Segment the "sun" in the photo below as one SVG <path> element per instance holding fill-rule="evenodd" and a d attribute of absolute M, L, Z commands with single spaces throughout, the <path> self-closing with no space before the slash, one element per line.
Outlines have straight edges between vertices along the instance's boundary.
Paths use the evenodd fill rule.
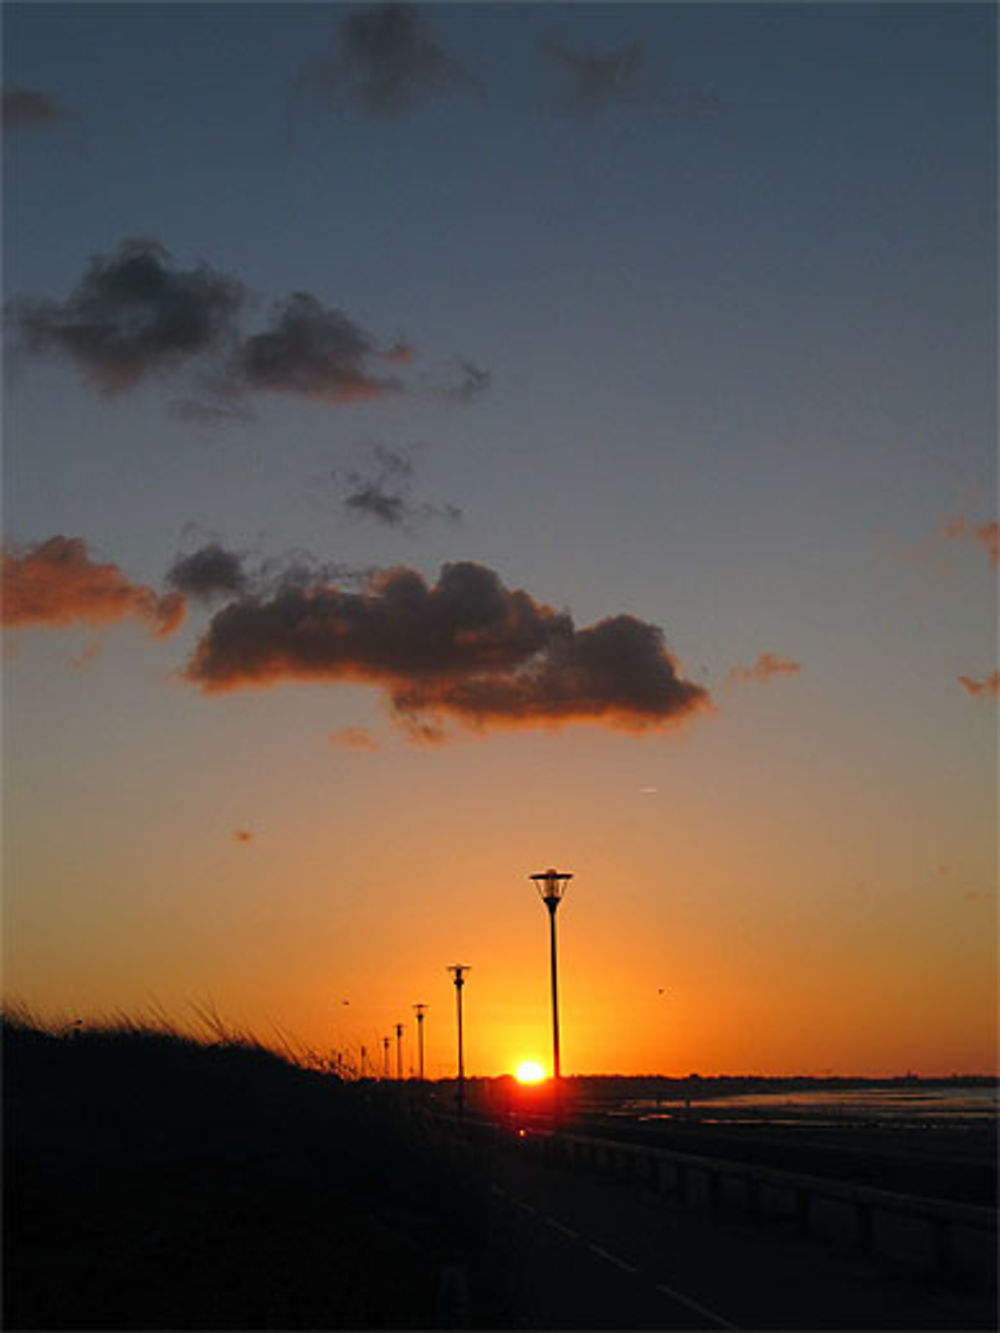
<path fill-rule="evenodd" d="M 531 1084 L 543 1081 L 546 1076 L 545 1069 L 536 1061 L 525 1061 L 519 1065 L 515 1072 L 516 1079 L 523 1084 Z"/>

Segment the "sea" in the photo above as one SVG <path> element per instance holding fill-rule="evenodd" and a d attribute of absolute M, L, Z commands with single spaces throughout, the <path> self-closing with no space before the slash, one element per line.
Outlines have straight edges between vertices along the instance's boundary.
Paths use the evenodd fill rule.
<path fill-rule="evenodd" d="M 638 1099 L 621 1104 L 617 1112 L 642 1121 L 671 1120 L 689 1117 L 703 1124 L 734 1124 L 748 1121 L 844 1128 L 851 1126 L 947 1127 L 1000 1125 L 1000 1088 L 996 1086 L 903 1086 L 892 1084 L 884 1086 L 871 1085 L 858 1089 L 775 1090 L 723 1095 Z"/>

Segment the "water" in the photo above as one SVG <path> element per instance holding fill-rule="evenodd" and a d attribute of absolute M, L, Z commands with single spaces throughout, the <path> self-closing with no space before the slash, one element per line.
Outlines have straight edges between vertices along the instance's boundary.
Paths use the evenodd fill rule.
<path fill-rule="evenodd" d="M 788 1090 L 696 1097 L 690 1099 L 690 1117 L 704 1124 L 732 1124 L 751 1120 L 776 1124 L 806 1124 L 815 1126 L 878 1125 L 894 1124 L 901 1127 L 983 1125 L 1000 1124 L 1000 1101 L 997 1087 L 921 1087 L 877 1086 L 858 1089 Z M 646 1120 L 684 1118 L 688 1113 L 685 1097 L 645 1099 L 624 1103 L 620 1112 Z"/>

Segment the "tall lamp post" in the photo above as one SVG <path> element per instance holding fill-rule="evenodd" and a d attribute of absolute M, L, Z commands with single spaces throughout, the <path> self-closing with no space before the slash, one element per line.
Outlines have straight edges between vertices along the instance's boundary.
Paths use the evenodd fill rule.
<path fill-rule="evenodd" d="M 457 1013 L 458 1066 L 457 1092 L 456 1099 L 458 1111 L 461 1116 L 464 1112 L 464 1070 L 463 1035 L 462 990 L 464 983 L 464 973 L 470 969 L 468 965 L 450 965 L 447 970 L 453 973 L 454 984 L 456 989 Z"/>
<path fill-rule="evenodd" d="M 402 1023 L 395 1024 L 396 1044 L 396 1075 L 397 1081 L 402 1081 L 402 1039 L 404 1028 Z"/>
<path fill-rule="evenodd" d="M 384 1076 L 387 1081 L 390 1076 L 390 1059 L 389 1055 L 390 1041 L 390 1037 L 386 1036 L 383 1039 L 384 1063 Z"/>
<path fill-rule="evenodd" d="M 553 1044 L 554 1110 L 557 1118 L 560 1099 L 560 1079 L 561 1075 L 559 1030 L 557 971 L 556 926 L 556 911 L 565 893 L 573 874 L 551 869 L 531 875 L 541 898 L 549 912 L 550 937 L 551 1006 L 552 1012 Z"/>
<path fill-rule="evenodd" d="M 417 1003 L 412 1006 L 416 1014 L 418 1042 L 418 1076 L 420 1083 L 424 1082 L 424 1059 L 423 1032 L 424 1012 L 428 1006 L 424 1003 Z"/>

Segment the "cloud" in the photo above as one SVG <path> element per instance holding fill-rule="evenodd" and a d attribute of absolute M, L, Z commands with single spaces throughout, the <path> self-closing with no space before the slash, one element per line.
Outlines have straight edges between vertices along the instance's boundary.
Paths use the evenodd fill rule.
<path fill-rule="evenodd" d="M 952 517 L 942 521 L 942 534 L 948 540 L 969 540 L 981 545 L 986 552 L 993 568 L 1000 566 L 1000 521 L 993 519 L 978 525 L 970 524 L 964 517 Z"/>
<path fill-rule="evenodd" d="M 2 623 L 13 628 L 34 627 L 62 627 L 78 623 L 96 627 L 133 616 L 147 622 L 156 637 L 168 636 L 181 622 L 185 608 L 184 598 L 177 591 L 161 596 L 151 588 L 131 583 L 114 564 L 93 562 L 82 539 L 58 535 L 20 550 L 5 546 L 2 553 L 2 576 L 3 588 Z"/>
<path fill-rule="evenodd" d="M 423 383 L 429 392 L 434 396 L 450 402 L 462 404 L 470 403 L 489 390 L 492 380 L 491 373 L 465 358 L 457 358 L 452 364 L 444 368 L 444 372 L 424 377 Z"/>
<path fill-rule="evenodd" d="M 735 682 L 745 682 L 749 681 L 764 682 L 777 675 L 799 674 L 802 666 L 791 658 L 784 658 L 770 652 L 761 652 L 753 666 L 735 666 L 729 673 L 727 680 Z"/>
<path fill-rule="evenodd" d="M 975 697 L 993 698 L 1000 697 L 1000 670 L 995 670 L 980 681 L 964 676 L 957 677 L 958 681 L 969 694 Z"/>
<path fill-rule="evenodd" d="M 357 594 L 330 585 L 286 590 L 268 598 L 243 597 L 216 612 L 183 674 L 208 694 L 293 681 L 364 682 L 384 689 L 393 717 L 416 739 L 435 740 L 448 719 L 477 729 L 590 721 L 633 731 L 667 727 L 713 707 L 707 690 L 681 678 L 658 627 L 623 614 L 577 630 L 570 615 L 538 603 L 524 591 L 507 589 L 493 570 L 468 561 L 443 566 L 437 583 L 430 587 L 418 572 L 400 567 L 380 572 Z"/>
<path fill-rule="evenodd" d="M 330 744 L 342 748 L 370 751 L 377 751 L 380 747 L 366 728 L 358 727 L 347 727 L 329 734 L 328 739 Z"/>
<path fill-rule="evenodd" d="M 414 503 L 410 498 L 414 468 L 412 461 L 400 452 L 376 444 L 373 448 L 376 471 L 367 476 L 356 471 L 332 474 L 334 482 L 345 484 L 349 489 L 343 500 L 343 507 L 354 517 L 374 520 L 386 526 L 412 531 L 415 526 L 431 519 L 442 518 L 458 522 L 462 513 L 454 504 L 440 507 L 426 503 Z"/>
<path fill-rule="evenodd" d="M 210 601 L 219 597 L 228 597 L 243 592 L 248 584 L 241 556 L 222 547 L 217 543 L 210 543 L 187 555 L 178 557 L 167 573 L 167 583 L 181 593 L 199 600 Z"/>
<path fill-rule="evenodd" d="M 549 32 L 541 40 L 539 48 L 544 58 L 561 73 L 561 106 L 579 118 L 591 118 L 608 106 L 625 103 L 635 103 L 640 99 L 644 54 L 642 42 L 638 40 L 604 53 L 574 49 L 568 46 L 554 32 Z"/>
<path fill-rule="evenodd" d="M 399 359 L 398 347 L 380 354 L 369 336 L 342 312 L 324 306 L 315 296 L 298 291 L 274 306 L 271 328 L 247 338 L 238 351 L 236 367 L 239 382 L 252 389 L 297 394 L 332 403 L 348 403 L 399 392 L 402 386 L 395 376 L 377 376 L 370 363 L 380 357 L 396 363 Z"/>
<path fill-rule="evenodd" d="M 491 376 L 471 361 L 460 357 L 439 378 L 401 377 L 417 356 L 413 346 L 397 341 L 383 347 L 343 311 L 326 305 L 310 292 L 298 291 L 273 303 L 265 328 L 249 334 L 239 326 L 243 309 L 251 304 L 251 294 L 241 281 L 204 264 L 186 270 L 178 267 L 165 247 L 153 238 L 126 238 L 110 256 L 92 256 L 76 289 L 62 302 L 26 296 L 14 297 L 7 305 L 8 322 L 21 336 L 24 348 L 34 354 L 56 353 L 69 357 L 99 391 L 111 395 L 128 391 L 155 374 L 186 372 L 196 391 L 170 405 L 176 418 L 203 427 L 254 419 L 246 401 L 254 395 L 280 393 L 338 405 L 367 401 L 406 392 L 427 392 L 451 402 L 468 403 L 487 388 Z"/>
<path fill-rule="evenodd" d="M 350 104 L 373 119 L 397 119 L 421 103 L 474 84 L 465 68 L 443 48 L 423 14 L 413 3 L 382 3 L 351 10 L 339 23 L 339 50 L 335 58 L 306 64 L 294 82 L 292 91 L 317 95 L 339 108 Z"/>
<path fill-rule="evenodd" d="M 29 348 L 38 352 L 54 351 L 68 355 L 100 391 L 111 394 L 130 389 L 147 376 L 177 367 L 221 346 L 232 331 L 235 316 L 247 295 L 240 282 L 205 265 L 187 270 L 177 269 L 165 247 L 148 238 L 126 239 L 110 257 L 93 256 L 79 285 L 64 303 L 23 298 L 12 303 L 12 311 Z"/>
<path fill-rule="evenodd" d="M 14 85 L 2 91 L 2 122 L 4 134 L 39 127 L 55 122 L 75 119 L 74 115 L 61 104 L 58 99 L 47 93 Z"/>

